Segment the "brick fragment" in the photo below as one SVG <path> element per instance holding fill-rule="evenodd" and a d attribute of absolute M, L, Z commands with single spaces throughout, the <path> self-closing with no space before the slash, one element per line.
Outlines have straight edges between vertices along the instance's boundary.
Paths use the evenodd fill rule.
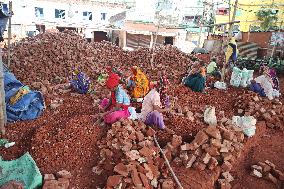
<path fill-rule="evenodd" d="M 231 170 L 232 168 L 232 164 L 228 161 L 224 161 L 224 162 L 221 167 L 222 171 L 227 172 Z"/>
<path fill-rule="evenodd" d="M 144 140 L 144 136 L 142 132 L 138 131 L 140 132 L 137 132 L 135 133 L 137 138 L 139 142 L 143 140 Z"/>
<path fill-rule="evenodd" d="M 56 176 L 58 177 L 56 178 L 65 178 L 69 179 L 73 176 L 72 175 L 69 171 L 63 170 L 58 172 L 57 172 Z"/>
<path fill-rule="evenodd" d="M 271 173 L 277 177 L 280 181 L 284 181 L 284 173 L 279 170 L 275 169 L 272 169 Z"/>
<path fill-rule="evenodd" d="M 212 157 L 211 158 L 209 162 L 208 167 L 211 171 L 212 170 L 214 169 L 218 166 L 218 162 L 216 158 Z"/>
<path fill-rule="evenodd" d="M 156 132 L 155 131 L 155 130 L 150 127 L 149 127 L 146 133 L 146 135 L 151 137 L 154 136 Z"/>
<path fill-rule="evenodd" d="M 194 168 L 200 171 L 202 171 L 206 169 L 206 165 L 204 163 L 200 162 L 195 162 L 193 165 Z"/>
<path fill-rule="evenodd" d="M 228 130 L 227 130 L 223 132 L 223 138 L 227 140 L 232 141 L 234 137 L 234 133 L 232 131 Z"/>
<path fill-rule="evenodd" d="M 261 166 L 263 171 L 263 173 L 265 173 L 270 172 L 271 168 L 270 166 L 265 163 L 261 162 L 258 162 L 257 165 Z"/>
<path fill-rule="evenodd" d="M 55 180 L 55 176 L 52 174 L 45 174 L 44 177 L 44 181 L 51 180 Z"/>
<path fill-rule="evenodd" d="M 122 176 L 118 175 L 112 175 L 114 176 L 109 176 L 107 180 L 107 187 L 114 187 L 118 186 L 121 182 L 122 178 Z"/>
<path fill-rule="evenodd" d="M 192 147 L 193 146 L 188 143 L 187 143 L 183 145 L 181 145 L 181 150 L 183 151 L 187 151 L 191 149 Z"/>
<path fill-rule="evenodd" d="M 61 189 L 68 189 L 70 183 L 69 179 L 65 178 L 59 178 L 58 181 L 58 187 Z"/>
<path fill-rule="evenodd" d="M 221 140 L 219 139 L 215 139 L 211 138 L 210 140 L 210 144 L 218 148 L 218 149 L 221 148 Z"/>
<path fill-rule="evenodd" d="M 193 143 L 194 147 L 194 149 L 196 149 L 203 144 L 208 141 L 209 137 L 202 131 L 199 131 L 195 137 L 195 138 L 192 143 Z"/>
<path fill-rule="evenodd" d="M 117 164 L 114 168 L 114 172 L 116 172 L 121 175 L 125 177 L 127 177 L 129 173 L 129 171 L 127 167 L 127 166 L 122 163 Z"/>
<path fill-rule="evenodd" d="M 141 173 L 139 173 L 139 176 L 141 180 L 144 187 L 144 188 L 149 189 L 151 188 L 150 185 L 148 178 L 143 174 Z"/>
<path fill-rule="evenodd" d="M 134 169 L 133 171 L 132 169 L 131 176 L 132 180 L 134 185 L 136 186 L 134 187 L 140 188 L 144 187 L 143 186 L 142 182 L 136 169 Z"/>
<path fill-rule="evenodd" d="M 222 156 L 225 162 L 226 161 L 231 160 L 233 156 L 231 153 L 221 153 Z"/>
<path fill-rule="evenodd" d="M 173 135 L 171 143 L 171 145 L 175 148 L 179 147 L 182 143 L 182 137 L 181 136 Z"/>
<path fill-rule="evenodd" d="M 44 182 L 44 184 L 42 188 L 43 189 L 57 189 L 58 187 L 58 181 L 56 180 L 46 180 L 48 181 Z"/>
<path fill-rule="evenodd" d="M 215 156 L 220 155 L 218 148 L 213 146 L 209 146 L 211 147 L 205 148 L 205 151 L 211 156 Z"/>
<path fill-rule="evenodd" d="M 218 183 L 221 189 L 231 189 L 232 188 L 230 183 L 225 179 L 218 179 Z"/>
<path fill-rule="evenodd" d="M 173 180 L 169 179 L 165 180 L 162 184 L 162 189 L 173 189 L 175 187 L 174 184 Z"/>
<path fill-rule="evenodd" d="M 251 175 L 255 177 L 260 178 L 262 177 L 262 173 L 259 171 L 255 169 L 253 169 L 253 172 L 252 170 Z"/>
<path fill-rule="evenodd" d="M 204 131 L 205 131 L 205 133 L 209 135 L 211 137 L 217 139 L 221 139 L 221 135 L 219 129 L 215 126 L 210 126 L 206 127 Z"/>
<path fill-rule="evenodd" d="M 277 178 L 276 178 L 270 173 L 268 173 L 264 178 L 269 181 L 275 183 L 273 184 L 278 184 L 278 182 Z"/>
<path fill-rule="evenodd" d="M 276 167 L 277 166 L 268 160 L 267 160 L 264 162 L 272 168 L 275 169 Z"/>
<path fill-rule="evenodd" d="M 204 164 L 208 164 L 210 160 L 211 156 L 207 153 L 204 153 L 201 158 Z"/>
<path fill-rule="evenodd" d="M 224 178 L 225 179 L 229 182 L 232 182 L 234 179 L 230 173 L 228 172 L 223 172 L 222 175 Z"/>
<path fill-rule="evenodd" d="M 188 157 L 188 161 L 186 165 L 186 168 L 188 168 L 192 167 L 193 164 L 196 160 L 196 156 L 192 154 L 191 153 Z"/>
<path fill-rule="evenodd" d="M 155 152 L 153 152 L 155 151 L 148 147 L 143 147 L 143 148 L 139 150 L 140 155 L 147 157 L 152 157 L 150 156 L 154 155 Z"/>

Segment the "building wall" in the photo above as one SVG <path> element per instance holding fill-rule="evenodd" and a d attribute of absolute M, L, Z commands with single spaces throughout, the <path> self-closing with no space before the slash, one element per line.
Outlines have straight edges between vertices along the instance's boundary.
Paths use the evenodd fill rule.
<path fill-rule="evenodd" d="M 250 25 L 253 26 L 260 26 L 261 21 L 259 21 L 257 17 L 255 12 L 256 12 L 261 9 L 266 8 L 270 8 L 278 10 L 278 22 L 275 24 L 279 26 L 281 25 L 281 21 L 283 21 L 282 27 L 284 27 L 284 4 L 283 0 L 253 0 L 255 1 L 247 0 L 239 0 L 238 3 L 238 7 L 235 20 L 239 20 L 240 21 L 239 26 L 240 31 L 247 32 L 249 31 Z M 225 16 L 220 15 L 216 15 L 216 23 L 228 22 L 229 18 L 229 15 L 223 15 Z M 231 12 L 231 18 L 232 18 L 234 2 L 236 1 L 232 0 L 231 1 L 231 6 L 232 8 L 230 14 Z M 274 3 L 273 5 L 271 4 Z"/>
<path fill-rule="evenodd" d="M 125 7 L 121 6 L 114 7 L 100 6 L 99 4 L 95 4 L 90 1 L 88 2 L 83 2 L 75 4 L 70 4 L 63 2 L 59 1 L 39 0 L 13 0 L 13 10 L 14 14 L 12 18 L 12 34 L 16 34 L 24 38 L 27 31 L 35 31 L 35 25 L 38 24 L 45 25 L 46 29 L 55 28 L 58 26 L 63 27 L 68 27 L 87 28 L 88 36 L 90 36 L 91 29 L 99 29 L 104 27 L 109 24 L 108 19 L 112 16 L 125 10 Z M 60 9 L 65 10 L 65 19 L 59 18 L 55 18 L 55 9 Z M 92 12 L 92 20 L 84 20 L 83 13 L 85 11 Z M 43 8 L 43 17 L 36 17 L 35 7 Z M 101 19 L 101 13 L 106 13 L 105 21 Z M 5 0 L 4 3 L 8 3 L 8 0 Z"/>

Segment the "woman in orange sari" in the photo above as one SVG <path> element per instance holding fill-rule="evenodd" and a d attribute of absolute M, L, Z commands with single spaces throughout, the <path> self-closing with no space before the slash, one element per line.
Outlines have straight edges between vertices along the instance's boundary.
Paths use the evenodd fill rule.
<path fill-rule="evenodd" d="M 135 66 L 131 68 L 133 75 L 128 82 L 127 87 L 128 88 L 130 89 L 132 99 L 133 98 L 143 98 L 148 93 L 149 89 L 149 82 L 146 76 L 141 70 L 141 69 Z"/>

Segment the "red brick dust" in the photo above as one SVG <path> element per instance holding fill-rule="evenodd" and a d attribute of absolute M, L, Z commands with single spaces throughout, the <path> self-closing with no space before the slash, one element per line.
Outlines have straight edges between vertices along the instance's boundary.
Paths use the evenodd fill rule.
<path fill-rule="evenodd" d="M 53 174 L 61 170 L 67 170 L 72 173 L 71 186 L 78 188 L 93 188 L 99 184 L 103 179 L 92 173 L 92 167 L 97 164 L 97 154 L 99 153 L 96 144 L 97 140 L 106 132 L 106 129 L 94 125 L 94 118 L 92 117 L 98 110 L 94 108 L 92 98 L 88 95 L 76 95 L 66 94 L 61 96 L 57 96 L 57 98 L 63 99 L 63 104 L 54 110 L 50 110 L 49 104 L 52 99 L 46 99 L 47 110 L 37 119 L 32 121 L 18 122 L 7 126 L 6 138 L 7 138 L 11 141 L 15 141 L 16 145 L 8 149 L 0 149 L 0 154 L 3 155 L 6 160 L 16 159 L 26 152 L 30 152 L 42 174 L 53 173 Z"/>

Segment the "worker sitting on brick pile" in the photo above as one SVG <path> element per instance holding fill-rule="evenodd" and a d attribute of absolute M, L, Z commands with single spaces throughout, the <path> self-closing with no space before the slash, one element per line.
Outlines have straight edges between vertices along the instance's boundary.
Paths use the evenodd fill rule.
<path fill-rule="evenodd" d="M 110 74 L 106 82 L 106 84 L 107 88 L 111 90 L 111 98 L 109 99 L 103 99 L 100 105 L 100 108 L 105 112 L 100 115 L 104 120 L 104 123 L 109 124 L 116 123 L 114 122 L 118 121 L 123 118 L 129 118 L 133 112 L 134 114 L 135 112 L 130 111 L 130 99 L 126 92 L 120 84 L 120 77 L 115 73 L 110 73 Z"/>
<path fill-rule="evenodd" d="M 91 84 L 90 80 L 86 74 L 82 72 L 77 69 L 75 69 L 72 74 L 72 81 L 71 79 L 70 83 L 73 89 L 77 91 L 78 93 L 82 94 L 86 94 L 90 92 L 91 90 Z"/>
<path fill-rule="evenodd" d="M 131 98 L 136 99 L 136 100 L 142 98 L 148 93 L 149 89 L 149 82 L 146 76 L 141 70 L 141 69 L 135 66 L 131 69 L 133 75 L 129 80 L 127 84 L 127 87 L 131 94 Z"/>
<path fill-rule="evenodd" d="M 158 91 L 157 90 L 159 87 L 157 82 L 150 82 L 149 87 L 151 89 L 149 93 L 145 96 L 142 104 L 142 108 L 141 113 L 140 113 L 137 115 L 138 119 L 142 120 L 146 125 L 151 126 L 156 126 L 161 129 L 165 129 L 167 132 L 172 133 L 174 132 L 168 128 L 166 128 L 163 117 L 163 115 L 162 113 L 171 111 L 169 110 L 171 109 L 167 108 L 164 109 L 160 107 L 162 107 L 160 95 Z"/>
<path fill-rule="evenodd" d="M 192 89 L 192 91 L 197 92 L 201 92 L 205 93 L 205 87 L 206 75 L 206 71 L 205 64 L 202 62 L 198 62 L 200 63 L 195 64 L 191 71 L 190 71 L 188 76 L 184 79 L 183 80 L 183 84 L 188 87 Z"/>
<path fill-rule="evenodd" d="M 265 96 L 268 97 L 269 100 L 271 100 L 275 97 L 279 97 L 280 93 L 279 92 L 279 83 L 276 74 L 273 70 L 270 70 L 267 66 L 263 66 L 260 71 L 262 75 L 261 75 L 253 80 L 251 82 L 250 89 L 255 92 L 259 94 L 260 96 L 265 97 Z"/>
<path fill-rule="evenodd" d="M 216 58 L 212 58 L 212 60 L 207 66 L 207 74 L 210 75 L 214 76 L 216 78 L 220 79 L 221 77 L 221 73 L 218 69 L 216 61 Z"/>

